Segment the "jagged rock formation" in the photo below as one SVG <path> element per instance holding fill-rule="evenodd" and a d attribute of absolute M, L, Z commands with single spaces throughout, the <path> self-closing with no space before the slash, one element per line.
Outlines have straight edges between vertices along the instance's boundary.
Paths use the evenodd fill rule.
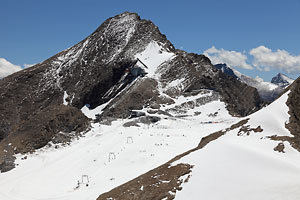
<path fill-rule="evenodd" d="M 80 132 L 88 128 L 88 119 L 78 110 L 87 104 L 92 109 L 107 102 L 99 119 L 107 118 L 128 117 L 131 110 L 137 110 L 151 105 L 170 104 L 177 95 L 188 94 L 203 89 L 213 90 L 218 93 L 232 115 L 244 116 L 258 109 L 261 100 L 255 88 L 250 87 L 231 77 L 225 75 L 213 67 L 209 59 L 203 55 L 198 55 L 174 49 L 174 47 L 151 21 L 142 19 L 136 14 L 127 12 L 108 19 L 93 33 L 88 37 L 74 46 L 57 54 L 41 63 L 16 73 L 0 80 L 0 143 L 1 151 L 11 143 L 9 153 L 27 152 L 42 147 L 53 139 L 56 134 L 61 133 Z M 154 59 L 154 63 L 146 63 L 150 66 L 145 77 L 131 77 L 128 70 L 139 57 L 145 61 Z M 0 167 L 5 161 L 6 155 L 0 155 Z"/>

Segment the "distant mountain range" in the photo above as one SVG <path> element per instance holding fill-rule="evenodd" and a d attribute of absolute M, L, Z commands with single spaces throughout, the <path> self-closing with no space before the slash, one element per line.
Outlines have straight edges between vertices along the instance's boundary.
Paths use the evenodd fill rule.
<path fill-rule="evenodd" d="M 285 75 L 281 73 L 278 74 L 274 77 L 273 77 L 271 82 L 266 82 L 259 78 L 254 78 L 247 76 L 232 68 L 226 64 L 216 64 L 215 67 L 220 70 L 224 73 L 232 77 L 233 77 L 242 82 L 257 89 L 258 92 L 263 101 L 267 102 L 271 102 L 277 98 L 284 90 L 286 88 L 291 84 L 292 84 L 294 80 Z"/>

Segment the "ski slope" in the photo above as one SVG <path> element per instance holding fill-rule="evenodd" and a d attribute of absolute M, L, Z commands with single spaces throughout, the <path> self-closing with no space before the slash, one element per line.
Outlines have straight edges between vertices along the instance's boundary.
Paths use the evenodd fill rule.
<path fill-rule="evenodd" d="M 238 119 L 230 116 L 227 111 L 223 102 L 217 101 L 213 101 L 202 106 L 196 107 L 194 109 L 202 114 L 184 118 L 174 117 L 170 117 L 163 115 L 156 115 L 161 117 L 161 121 L 151 125 L 141 124 L 139 128 L 135 126 L 129 127 L 123 127 L 123 124 L 131 120 L 128 119 L 114 121 L 111 126 L 106 125 L 92 124 L 92 129 L 83 137 L 79 139 L 74 139 L 70 145 L 60 146 L 55 149 L 55 145 L 43 148 L 31 154 L 21 155 L 17 155 L 17 167 L 9 172 L 0 174 L 0 200 L 47 200 L 51 199 L 60 200 L 94 200 L 101 194 L 142 174 L 164 163 L 179 154 L 197 146 L 201 138 L 213 132 L 227 127 Z M 178 97 L 176 105 L 184 101 L 184 97 Z M 222 123 L 209 124 L 204 122 L 209 121 L 222 121 Z M 92 115 L 94 111 L 85 109 L 84 113 Z M 209 117 L 211 113 L 218 112 L 217 116 Z"/>

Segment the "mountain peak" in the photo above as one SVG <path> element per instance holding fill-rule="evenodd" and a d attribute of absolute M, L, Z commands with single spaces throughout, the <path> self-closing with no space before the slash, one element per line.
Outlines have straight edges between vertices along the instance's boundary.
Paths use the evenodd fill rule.
<path fill-rule="evenodd" d="M 284 74 L 283 73 L 279 73 L 274 77 L 272 78 L 271 83 L 275 84 L 282 88 L 285 88 L 294 82 L 295 81 Z"/>
<path fill-rule="evenodd" d="M 132 17 L 140 20 L 140 17 L 137 13 L 126 11 L 122 13 L 117 15 L 114 17 L 112 18 L 120 17 L 118 18 L 123 18 Z"/>

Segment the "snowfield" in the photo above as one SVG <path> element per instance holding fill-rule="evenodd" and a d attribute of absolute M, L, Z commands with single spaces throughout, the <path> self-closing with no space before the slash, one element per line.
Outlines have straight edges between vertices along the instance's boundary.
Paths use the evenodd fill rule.
<path fill-rule="evenodd" d="M 11 200 L 32 200 L 36 199 L 43 200 L 49 199 L 64 200 L 95 200 L 99 195 L 144 173 L 164 163 L 177 155 L 197 146 L 202 137 L 207 135 L 213 132 L 227 127 L 232 123 L 237 121 L 237 118 L 232 118 L 228 113 L 223 102 L 217 101 L 213 101 L 202 106 L 196 107 L 190 110 L 191 114 L 197 111 L 202 113 L 200 115 L 190 116 L 183 118 L 160 115 L 162 120 L 154 124 L 150 125 L 140 124 L 140 127 L 123 127 L 124 123 L 130 121 L 129 119 L 120 120 L 113 122 L 111 126 L 94 124 L 91 130 L 83 137 L 78 140 L 76 138 L 70 145 L 62 146 L 55 148 L 55 145 L 38 150 L 32 154 L 18 155 L 16 162 L 18 166 L 9 172 L 0 174 L 0 199 Z M 86 108 L 85 113 L 90 116 L 95 112 Z M 184 97 L 180 97 L 174 106 L 184 101 Z M 214 112 L 219 112 L 216 116 L 210 117 Z M 207 121 L 216 122 L 222 121 L 222 123 L 207 123 Z"/>
<path fill-rule="evenodd" d="M 50 199 L 63 200 L 95 200 L 99 195 L 112 189 L 164 163 L 178 155 L 197 146 L 202 137 L 226 128 L 242 119 L 230 117 L 223 102 L 216 100 L 203 105 L 189 108 L 186 116 L 171 117 L 163 115 L 155 115 L 162 117 L 159 122 L 149 125 L 139 123 L 139 126 L 124 127 L 123 124 L 133 119 L 126 119 L 114 121 L 111 126 L 107 125 L 93 124 L 91 130 L 82 138 L 73 140 L 71 145 L 52 145 L 41 149 L 31 154 L 17 155 L 17 167 L 9 172 L 0 174 L 0 199 L 11 200 L 46 200 Z M 180 185 L 184 188 L 176 193 L 175 199 L 197 199 L 202 198 L 207 200 L 214 199 L 226 199 L 230 200 L 239 199 L 287 199 L 296 200 L 300 198 L 300 153 L 292 148 L 288 142 L 284 142 L 284 153 L 273 150 L 281 142 L 271 140 L 267 137 L 272 135 L 285 136 L 291 136 L 285 126 L 288 121 L 288 108 L 285 104 L 288 97 L 288 92 L 273 103 L 248 117 L 247 125 L 252 129 L 260 125 L 264 132 L 250 131 L 250 135 L 238 133 L 239 128 L 230 131 L 218 139 L 210 142 L 207 146 L 188 155 L 172 164 L 187 163 L 193 166 L 189 181 Z M 164 109 L 168 109 L 196 99 L 213 95 L 207 92 L 193 97 L 178 97 L 172 105 L 165 106 Z M 96 111 L 85 108 L 84 113 L 89 116 L 93 115 Z M 102 106 L 94 109 L 101 111 Z"/>
<path fill-rule="evenodd" d="M 190 180 L 182 185 L 183 190 L 176 193 L 176 200 L 186 199 L 195 200 L 200 197 L 207 200 L 220 199 L 226 200 L 241 199 L 247 199 L 251 200 L 262 199 L 266 200 L 270 199 L 275 200 L 295 200 L 300 199 L 300 156 L 299 152 L 292 148 L 288 142 L 284 142 L 284 153 L 273 150 L 280 141 L 273 141 L 267 138 L 267 136 L 275 135 L 282 136 L 291 136 L 285 125 L 289 118 L 288 112 L 288 108 L 285 103 L 288 97 L 288 92 L 273 103 L 267 107 L 249 116 L 250 120 L 247 124 L 253 127 L 261 126 L 264 132 L 251 132 L 249 136 L 245 135 L 238 136 L 238 129 L 232 130 L 220 138 L 210 143 L 204 148 L 184 157 L 180 160 L 176 161 L 173 165 L 180 163 L 187 163 L 195 166 L 193 167 Z"/>

